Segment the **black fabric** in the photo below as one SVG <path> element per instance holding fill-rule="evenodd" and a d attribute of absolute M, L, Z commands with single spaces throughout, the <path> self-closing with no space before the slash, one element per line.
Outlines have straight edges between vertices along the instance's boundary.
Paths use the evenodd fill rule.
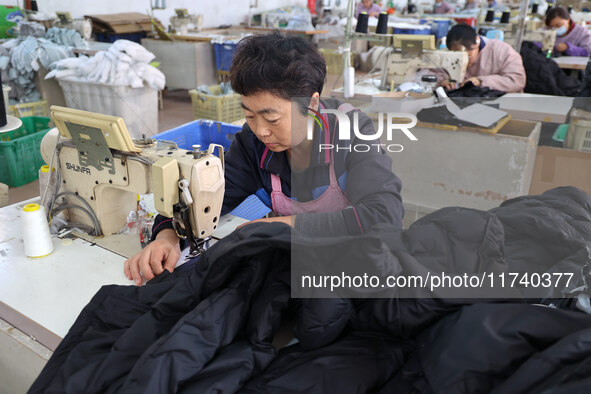
<path fill-rule="evenodd" d="M 379 267 L 387 255 L 388 271 L 418 272 L 453 266 L 464 272 L 478 272 L 481 268 L 513 271 L 578 272 L 570 286 L 533 298 L 525 288 L 509 299 L 290 299 L 290 255 L 295 248 L 315 256 L 327 243 L 292 232 L 289 227 L 278 223 L 249 225 L 238 230 L 210 248 L 189 271 L 180 275 L 164 273 L 145 286 L 104 286 L 84 309 L 33 385 L 29 392 L 121 392 L 125 393 L 212 392 L 410 393 L 547 392 L 588 392 L 591 363 L 591 316 L 574 309 L 558 309 L 562 295 L 588 297 L 591 280 L 591 196 L 568 186 L 534 196 L 513 199 L 488 212 L 459 208 L 445 208 L 421 219 L 405 231 L 383 225 L 364 235 L 362 245 L 381 245 L 380 252 L 364 263 L 370 268 Z M 275 352 L 271 342 L 286 313 L 293 314 L 294 331 L 301 342 Z M 345 236 L 333 240 L 335 255 L 352 252 L 358 245 Z"/>
<path fill-rule="evenodd" d="M 446 91 L 447 97 L 471 97 L 494 98 L 503 96 L 506 92 L 493 89 L 487 87 L 475 86 L 471 81 L 467 81 L 462 87 L 452 90 Z"/>
<path fill-rule="evenodd" d="M 473 123 L 459 119 L 449 111 L 445 105 L 440 105 L 421 109 L 416 116 L 419 121 L 427 123 L 433 123 L 445 125 L 451 125 L 461 127 L 483 127 Z M 461 108 L 474 104 L 479 103 L 486 104 L 481 100 L 476 100 L 473 98 L 465 98 L 457 97 L 453 101 Z M 497 105 L 492 107 L 498 107 Z"/>
<path fill-rule="evenodd" d="M 522 57 L 524 67 L 526 71 L 526 85 L 523 92 L 530 93 L 563 96 L 575 96 L 581 88 L 581 82 L 574 78 L 570 77 L 559 67 L 555 61 L 546 57 L 539 47 L 531 42 L 523 41 L 520 53 Z"/>

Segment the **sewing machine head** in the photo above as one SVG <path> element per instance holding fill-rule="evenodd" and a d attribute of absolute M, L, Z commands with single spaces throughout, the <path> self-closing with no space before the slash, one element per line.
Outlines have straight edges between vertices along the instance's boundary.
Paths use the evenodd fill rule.
<path fill-rule="evenodd" d="M 545 53 L 549 50 L 553 50 L 555 44 L 556 38 L 556 31 L 552 30 L 536 30 L 534 31 L 527 31 L 523 37 L 523 41 L 527 41 L 538 42 L 542 44 L 542 49 Z"/>
<path fill-rule="evenodd" d="M 175 15 L 170 17 L 170 22 L 173 28 L 178 34 L 185 35 L 188 33 L 190 25 L 194 26 L 193 27 L 192 31 L 197 32 L 201 31 L 203 23 L 203 19 L 202 15 L 190 15 L 187 9 L 175 9 Z"/>
<path fill-rule="evenodd" d="M 382 84 L 384 88 L 391 84 L 398 85 L 408 81 L 420 82 L 421 75 L 427 73 L 436 75 L 439 82 L 445 79 L 452 79 L 458 81 L 463 81 L 468 63 L 468 56 L 466 52 L 459 52 L 444 50 L 421 50 L 414 53 L 405 53 L 404 48 L 404 43 L 402 43 L 403 48 L 402 52 L 394 51 L 389 54 L 386 65 L 383 71 Z"/>
<path fill-rule="evenodd" d="M 56 213 L 66 211 L 69 223 L 93 228 L 95 235 L 109 235 L 118 231 L 125 225 L 129 212 L 137 210 L 137 194 L 154 193 L 155 208 L 163 215 L 172 218 L 179 236 L 188 238 L 192 247 L 211 235 L 217 228 L 224 194 L 223 155 L 222 148 L 218 144 L 220 157 L 214 155 L 214 144 L 206 152 L 197 147 L 192 151 L 180 149 L 174 143 L 146 139 L 133 143 L 122 118 L 60 107 L 51 106 L 51 117 L 59 131 L 59 136 L 49 134 L 42 142 L 41 152 L 48 165 L 55 149 L 54 165 L 59 181 L 60 193 L 54 196 L 56 200 L 64 200 L 61 204 L 52 203 L 50 209 Z"/>

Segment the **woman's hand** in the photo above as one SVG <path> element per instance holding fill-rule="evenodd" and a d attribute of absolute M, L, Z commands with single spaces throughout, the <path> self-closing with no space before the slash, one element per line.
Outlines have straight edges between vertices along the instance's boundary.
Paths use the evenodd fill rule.
<path fill-rule="evenodd" d="M 247 225 L 254 223 L 264 223 L 281 222 L 289 225 L 293 228 L 293 221 L 295 220 L 295 216 L 283 216 L 279 217 L 265 218 L 253 220 L 243 224 L 237 227 L 237 229 L 241 228 Z"/>
<path fill-rule="evenodd" d="M 568 49 L 568 45 L 566 43 L 562 42 L 555 45 L 555 51 L 560 52 L 564 52 Z"/>
<path fill-rule="evenodd" d="M 453 90 L 457 88 L 456 83 L 457 82 L 451 82 L 450 80 L 446 79 L 440 83 L 440 86 L 444 88 L 446 90 Z"/>
<path fill-rule="evenodd" d="M 177 262 L 181 255 L 180 244 L 180 240 L 173 229 L 164 229 L 159 232 L 154 241 L 149 244 L 140 252 L 124 262 L 124 272 L 127 278 L 134 281 L 138 286 L 142 284 L 142 276 L 147 281 L 162 273 L 165 269 L 172 272 Z"/>
<path fill-rule="evenodd" d="M 467 82 L 472 82 L 474 86 L 481 86 L 482 83 L 481 80 L 476 77 L 472 77 L 470 78 L 469 78 L 465 81 L 462 84 L 463 87 Z"/>

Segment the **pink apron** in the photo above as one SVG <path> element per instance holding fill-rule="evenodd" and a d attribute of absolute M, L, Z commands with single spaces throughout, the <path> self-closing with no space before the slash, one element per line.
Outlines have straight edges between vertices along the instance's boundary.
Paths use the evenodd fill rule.
<path fill-rule="evenodd" d="M 352 205 L 339 187 L 334 167 L 334 160 L 332 160 L 332 151 L 326 150 L 325 163 L 329 163 L 329 169 L 330 183 L 326 190 L 321 196 L 314 200 L 307 202 L 298 202 L 291 199 L 282 193 L 280 178 L 276 174 L 271 174 L 272 188 L 271 198 L 273 211 L 277 214 L 283 216 L 295 215 L 303 213 L 326 212 L 332 212 L 342 210 Z M 345 109 L 345 113 L 354 108 L 346 104 L 339 107 L 339 111 Z M 330 135 L 329 130 L 325 130 L 325 143 L 330 144 Z M 338 120 L 335 124 L 335 132 L 338 122 Z"/>

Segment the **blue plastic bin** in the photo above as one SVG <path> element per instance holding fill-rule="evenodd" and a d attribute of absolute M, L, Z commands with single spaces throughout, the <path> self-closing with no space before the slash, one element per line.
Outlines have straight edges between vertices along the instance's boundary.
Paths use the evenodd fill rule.
<path fill-rule="evenodd" d="M 403 34 L 424 35 L 430 35 L 431 33 L 431 27 L 429 26 L 420 27 L 418 26 L 415 28 L 398 27 L 394 26 L 393 29 L 393 33 L 396 34 Z"/>
<path fill-rule="evenodd" d="M 161 133 L 152 137 L 158 140 L 174 141 L 182 149 L 192 150 L 192 145 L 196 144 L 201 145 L 202 149 L 207 149 L 212 142 L 223 146 L 225 151 L 229 149 L 231 143 L 234 139 L 236 133 L 243 129 L 239 126 L 219 122 L 200 119 Z M 251 195 L 230 213 L 231 214 L 249 220 L 253 220 L 264 217 L 270 210 L 257 196 Z"/>
<path fill-rule="evenodd" d="M 141 43 L 141 39 L 145 38 L 147 33 L 145 32 L 138 32 L 136 33 L 125 33 L 121 34 L 109 33 L 94 33 L 95 39 L 96 41 L 103 42 L 112 43 L 120 39 L 124 39 L 138 43 Z"/>
<path fill-rule="evenodd" d="M 208 120 L 199 119 L 170 130 L 157 134 L 153 138 L 160 140 L 173 141 L 182 149 L 192 150 L 192 145 L 198 144 L 202 146 L 202 149 L 207 149 L 210 143 L 214 143 L 222 145 L 225 150 L 229 149 L 231 143 L 234 139 L 234 135 L 241 130 L 240 126 Z"/>
<path fill-rule="evenodd" d="M 420 22 L 421 24 L 425 24 L 430 26 L 430 34 L 434 35 L 437 40 L 446 36 L 450 28 L 451 20 L 440 20 L 434 19 L 436 20 L 421 19 Z"/>
<path fill-rule="evenodd" d="M 215 43 L 214 46 L 215 55 L 216 63 L 216 68 L 221 71 L 229 71 L 231 66 L 234 52 L 236 45 L 235 43 Z"/>

